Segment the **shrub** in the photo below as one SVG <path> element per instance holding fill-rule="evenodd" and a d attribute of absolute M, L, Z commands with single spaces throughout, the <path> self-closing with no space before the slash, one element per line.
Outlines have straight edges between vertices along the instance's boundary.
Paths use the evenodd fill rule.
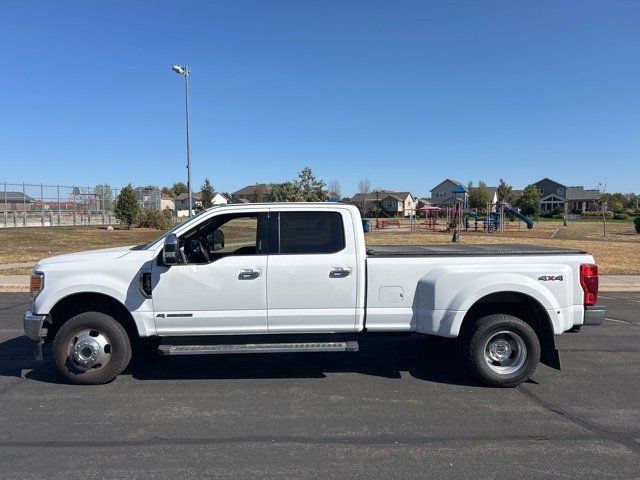
<path fill-rule="evenodd" d="M 160 230 L 169 230 L 174 224 L 173 212 L 169 209 L 165 209 L 161 211 L 152 209 L 143 209 L 138 216 L 138 227 L 149 228 Z"/>
<path fill-rule="evenodd" d="M 613 217 L 614 220 L 626 220 L 630 217 L 627 214 L 623 213 L 615 213 Z"/>
<path fill-rule="evenodd" d="M 114 210 L 115 215 L 117 220 L 128 228 L 134 223 L 139 212 L 139 208 L 137 196 L 132 186 L 130 184 L 123 188 L 117 198 Z"/>
<path fill-rule="evenodd" d="M 635 229 L 638 234 L 640 234 L 640 216 L 639 216 L 634 219 Z"/>

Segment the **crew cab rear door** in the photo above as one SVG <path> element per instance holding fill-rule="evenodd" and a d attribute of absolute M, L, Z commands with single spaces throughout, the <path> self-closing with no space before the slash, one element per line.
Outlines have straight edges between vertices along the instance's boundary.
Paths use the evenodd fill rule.
<path fill-rule="evenodd" d="M 347 209 L 328 209 L 323 207 L 316 210 L 312 208 L 298 209 L 271 209 L 270 214 L 270 251 L 267 270 L 268 333 L 293 332 L 346 332 L 355 330 L 358 275 L 356 249 L 354 239 L 353 225 Z"/>

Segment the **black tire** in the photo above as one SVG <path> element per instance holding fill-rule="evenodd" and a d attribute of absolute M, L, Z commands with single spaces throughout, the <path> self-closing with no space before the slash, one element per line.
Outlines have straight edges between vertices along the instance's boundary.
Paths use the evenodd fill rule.
<path fill-rule="evenodd" d="M 507 314 L 494 314 L 479 319 L 465 333 L 463 337 L 463 347 L 467 363 L 473 375 L 486 385 L 498 387 L 514 387 L 527 380 L 532 376 L 536 369 L 540 358 L 540 343 L 537 335 L 530 325 L 518 318 Z M 494 360 L 497 356 L 501 361 Z"/>
<path fill-rule="evenodd" d="M 63 324 L 57 332 L 53 342 L 53 355 L 57 368 L 67 381 L 74 384 L 93 385 L 109 383 L 115 379 L 127 366 L 131 358 L 132 352 L 130 340 L 123 326 L 112 317 L 102 312 L 84 312 L 73 317 Z M 86 360 L 79 352 L 73 353 L 76 349 L 80 350 L 79 337 L 81 342 L 84 337 L 88 342 L 89 347 L 86 351 L 95 355 L 86 357 L 87 365 L 81 365 L 78 360 Z M 90 365 L 96 359 L 104 362 Z M 96 347 L 92 352 L 91 346 Z"/>

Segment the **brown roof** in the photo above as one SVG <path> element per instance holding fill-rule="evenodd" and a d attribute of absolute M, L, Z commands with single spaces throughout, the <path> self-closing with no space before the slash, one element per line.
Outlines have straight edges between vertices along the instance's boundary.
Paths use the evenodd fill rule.
<path fill-rule="evenodd" d="M 365 194 L 359 193 L 354 194 L 351 198 L 351 202 L 375 201 L 377 197 L 381 200 L 390 196 L 391 196 L 403 202 L 410 194 L 414 199 L 415 197 L 409 192 L 399 192 L 383 190 L 379 190 L 378 192 L 370 192 Z"/>
<path fill-rule="evenodd" d="M 182 193 L 175 198 L 176 201 L 183 201 L 188 199 L 188 193 Z M 192 195 L 192 199 L 195 200 L 201 200 L 201 193 L 199 192 L 193 192 Z"/>
<path fill-rule="evenodd" d="M 236 191 L 231 194 L 234 195 L 251 195 L 257 193 L 261 194 L 265 194 L 270 193 L 271 189 L 270 185 L 262 183 L 263 184 L 259 184 L 249 185 Z"/>

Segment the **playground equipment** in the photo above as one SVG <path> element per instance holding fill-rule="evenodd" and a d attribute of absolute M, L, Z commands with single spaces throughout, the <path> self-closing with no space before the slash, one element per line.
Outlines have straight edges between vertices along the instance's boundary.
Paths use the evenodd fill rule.
<path fill-rule="evenodd" d="M 534 221 L 531 219 L 525 216 L 513 209 L 512 209 L 510 205 L 506 203 L 503 203 L 502 206 L 505 213 L 508 214 L 512 215 L 517 218 L 524 222 L 527 226 L 528 229 L 532 229 L 534 225 Z"/>
<path fill-rule="evenodd" d="M 462 204 L 443 207 L 428 206 L 418 209 L 418 213 L 424 213 L 425 221 L 420 224 L 428 230 L 446 232 L 467 230 L 483 231 L 489 233 L 497 231 L 503 231 L 505 224 L 505 215 L 511 215 L 525 223 L 528 229 L 532 229 L 535 224 L 533 220 L 523 215 L 513 208 L 508 203 L 502 202 L 493 203 L 489 202 L 482 213 L 475 209 L 465 209 Z"/>
<path fill-rule="evenodd" d="M 496 205 L 488 204 L 486 210 L 489 215 L 479 216 L 477 211 L 470 210 L 466 212 L 465 219 L 465 229 L 468 230 L 471 228 L 471 219 L 473 219 L 475 231 L 481 230 L 486 232 L 503 231 L 505 223 L 505 215 L 512 215 L 525 223 L 528 229 L 532 229 L 535 224 L 533 220 L 523 215 L 514 209 L 507 203 L 498 202 Z M 478 228 L 478 222 L 482 223 L 482 228 Z"/>

